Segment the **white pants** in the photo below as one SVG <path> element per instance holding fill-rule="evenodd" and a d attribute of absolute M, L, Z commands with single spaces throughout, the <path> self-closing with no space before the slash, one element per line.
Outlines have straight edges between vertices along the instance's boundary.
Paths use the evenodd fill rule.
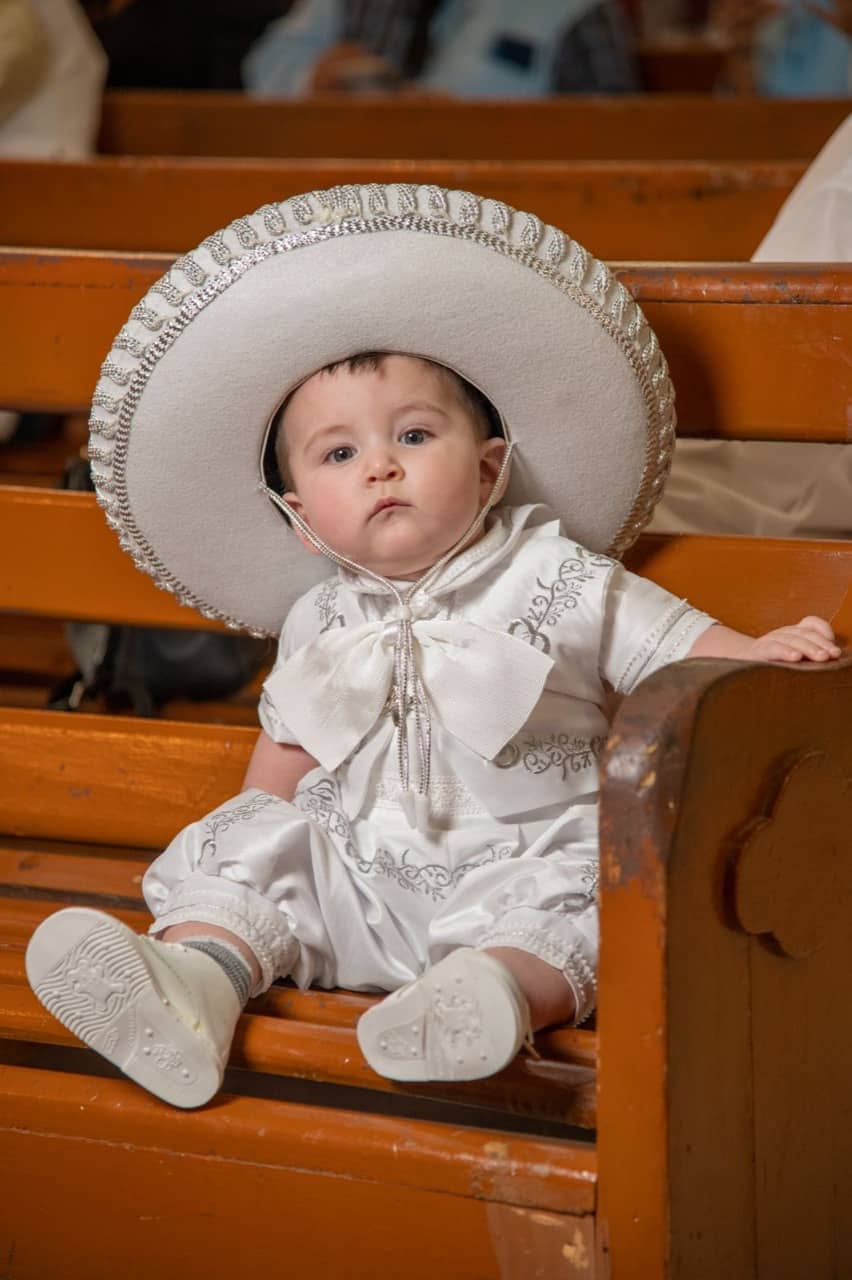
<path fill-rule="evenodd" d="M 598 858 L 596 805 L 590 801 L 528 823 L 503 824 L 481 816 L 457 819 L 450 828 L 425 835 L 409 828 L 398 809 L 375 810 L 369 820 L 348 821 L 340 806 L 336 779 L 318 768 L 303 778 L 292 804 L 257 790 L 247 791 L 182 831 L 145 874 L 142 891 L 156 920 L 152 933 L 188 920 L 215 924 L 231 930 L 253 950 L 262 971 L 261 991 L 278 977 L 291 976 L 301 986 L 343 987 L 355 990 L 394 990 L 459 946 L 509 946 L 528 951 L 562 971 L 573 989 L 580 1021 L 594 1005 L 598 936 L 596 899 Z"/>

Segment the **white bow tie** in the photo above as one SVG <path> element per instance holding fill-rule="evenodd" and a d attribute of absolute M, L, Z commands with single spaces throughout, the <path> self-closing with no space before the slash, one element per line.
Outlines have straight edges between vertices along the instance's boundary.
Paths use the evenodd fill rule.
<path fill-rule="evenodd" d="M 416 669 L 433 713 L 453 736 L 485 760 L 491 760 L 525 723 L 539 698 L 553 662 L 543 653 L 511 635 L 466 621 L 415 620 L 411 623 Z M 265 688 L 281 718 L 303 746 L 325 769 L 332 771 L 355 750 L 384 712 L 393 681 L 398 622 L 387 621 L 329 630 L 297 651 L 268 677 Z"/>

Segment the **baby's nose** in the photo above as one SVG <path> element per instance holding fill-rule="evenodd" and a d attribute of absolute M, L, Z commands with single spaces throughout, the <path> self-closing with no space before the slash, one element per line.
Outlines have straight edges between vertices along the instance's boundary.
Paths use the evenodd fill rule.
<path fill-rule="evenodd" d="M 367 465 L 369 478 L 386 479 L 395 477 L 402 473 L 402 467 L 398 458 L 389 450 L 381 449 L 373 452 L 368 459 Z"/>

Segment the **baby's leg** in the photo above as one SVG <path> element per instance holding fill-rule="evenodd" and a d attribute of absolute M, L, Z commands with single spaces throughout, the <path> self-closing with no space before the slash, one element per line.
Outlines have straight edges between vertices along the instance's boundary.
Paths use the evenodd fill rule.
<path fill-rule="evenodd" d="M 223 939 L 193 938 L 186 945 L 139 936 L 117 919 L 96 910 L 71 908 L 54 914 L 42 923 L 31 938 L 26 955 L 27 978 L 42 1003 L 79 1038 L 153 1094 L 179 1107 L 196 1107 L 209 1100 L 220 1088 L 234 1029 L 250 987 L 250 970 L 240 952 Z"/>
<path fill-rule="evenodd" d="M 535 1031 L 558 1023 L 575 1021 L 577 1011 L 576 1000 L 571 987 L 562 971 L 529 952 L 510 947 L 485 947 L 484 951 L 499 961 L 513 976 L 521 989 L 528 1004 L 531 1031 Z"/>
<path fill-rule="evenodd" d="M 400 1080 L 472 1079 L 494 1074 L 510 1062 L 530 1032 L 559 1021 L 580 1021 L 594 1008 L 597 949 L 597 820 L 593 805 L 577 805 L 555 822 L 532 830 L 530 843 L 518 854 L 473 867 L 433 918 L 428 932 L 433 965 L 418 980 L 399 990 L 360 1019 L 358 1042 L 376 1072 Z"/>
<path fill-rule="evenodd" d="M 577 803 L 549 825 L 539 824 L 522 830 L 532 839 L 519 855 L 480 868 L 466 877 L 430 928 L 430 951 L 437 960 L 455 946 L 470 946 L 487 951 L 505 965 L 517 980 L 529 1004 L 533 1030 L 558 1022 L 582 1022 L 595 1006 L 599 924 L 597 904 L 598 858 L 597 810 L 594 804 Z"/>
<path fill-rule="evenodd" d="M 261 970 L 255 954 L 246 942 L 236 934 L 220 926 L 196 921 L 191 921 L 168 927 L 158 935 L 160 941 L 166 943 L 181 943 L 186 946 L 209 941 L 212 945 L 210 950 L 215 951 L 216 942 L 226 943 L 229 949 L 237 952 L 244 962 L 248 978 L 248 993 L 256 988 L 261 981 Z"/>
<path fill-rule="evenodd" d="M 291 970 L 302 952 L 282 903 L 304 917 L 307 963 L 318 969 L 325 938 L 321 912 L 311 894 L 316 861 L 323 856 L 322 835 L 294 806 L 259 792 L 248 792 L 182 831 L 146 874 L 142 889 L 156 919 L 149 937 L 140 937 L 119 921 L 94 910 L 71 909 L 51 915 L 32 936 L 26 957 L 30 984 L 47 1008 L 82 1040 L 154 1094 L 178 1106 L 200 1106 L 219 1089 L 237 1020 L 248 998 Z"/>

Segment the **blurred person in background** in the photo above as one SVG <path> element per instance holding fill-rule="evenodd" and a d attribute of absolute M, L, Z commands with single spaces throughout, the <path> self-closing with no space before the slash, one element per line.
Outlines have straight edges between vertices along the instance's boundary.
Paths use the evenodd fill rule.
<path fill-rule="evenodd" d="M 526 98 L 552 93 L 607 93 L 637 91 L 639 84 L 629 20 L 619 0 L 530 0 L 522 6 L 512 0 L 364 0 L 360 3 L 345 3 L 340 0 L 296 0 L 286 17 L 272 24 L 249 53 L 243 66 L 246 89 L 257 96 L 294 96 L 327 91 L 393 91 L 405 87 L 426 93 L 471 98 Z"/>
<path fill-rule="evenodd" d="M 811 3 L 806 0 L 719 0 L 711 14 L 710 28 L 729 49 L 721 87 L 734 92 L 756 93 L 775 97 L 845 97 L 852 89 L 852 0 L 821 0 Z"/>

